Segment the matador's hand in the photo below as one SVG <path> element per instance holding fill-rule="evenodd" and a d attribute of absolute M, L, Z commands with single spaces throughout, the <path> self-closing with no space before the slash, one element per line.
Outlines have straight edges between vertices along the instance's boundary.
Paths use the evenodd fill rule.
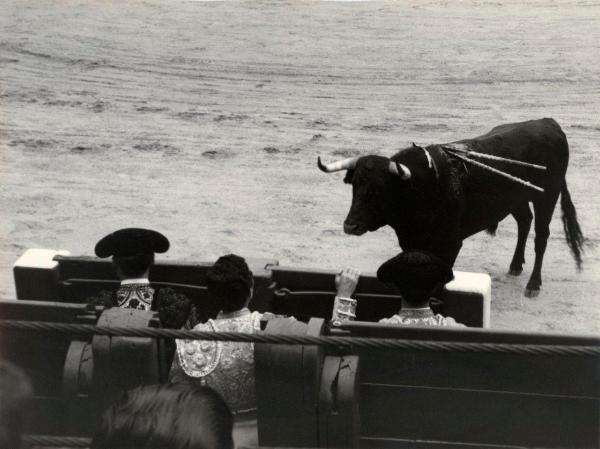
<path fill-rule="evenodd" d="M 350 298 L 353 294 L 357 286 L 360 275 L 360 271 L 356 269 L 350 268 L 344 268 L 341 272 L 336 275 L 335 279 L 335 283 L 337 292 L 337 296 Z"/>

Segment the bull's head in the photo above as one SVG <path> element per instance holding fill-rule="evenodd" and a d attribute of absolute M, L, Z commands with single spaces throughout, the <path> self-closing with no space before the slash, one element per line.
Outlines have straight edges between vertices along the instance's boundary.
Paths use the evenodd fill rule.
<path fill-rule="evenodd" d="M 390 223 L 390 213 L 397 205 L 398 184 L 406 184 L 411 177 L 411 170 L 403 164 L 382 156 L 372 155 L 347 159 L 324 165 L 318 158 L 318 167 L 323 171 L 328 173 L 343 170 L 347 170 L 344 182 L 353 185 L 353 196 L 351 208 L 344 223 L 344 233 L 355 235 L 361 235 L 369 231 L 374 231 Z"/>

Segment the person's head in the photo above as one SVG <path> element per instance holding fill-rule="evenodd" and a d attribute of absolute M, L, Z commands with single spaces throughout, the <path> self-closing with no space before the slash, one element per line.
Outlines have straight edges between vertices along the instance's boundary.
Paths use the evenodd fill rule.
<path fill-rule="evenodd" d="M 91 445 L 93 449 L 233 449 L 232 431 L 233 425 L 233 415 L 219 394 L 207 387 L 198 387 L 186 385 L 154 385 L 139 387 L 126 393 L 114 404 L 105 411 L 99 430 L 95 434 Z"/>
<path fill-rule="evenodd" d="M 118 276 L 121 279 L 131 279 L 148 277 L 148 275 L 150 268 L 154 263 L 154 254 L 137 254 L 139 255 L 127 256 L 113 256 L 112 261 Z"/>
<path fill-rule="evenodd" d="M 377 276 L 380 281 L 392 283 L 397 287 L 406 303 L 413 307 L 424 307 L 428 305 L 431 294 L 438 285 L 443 285 L 450 281 L 454 278 L 451 267 L 435 255 L 420 251 L 409 251 L 400 254 L 382 264 L 377 271 Z"/>
<path fill-rule="evenodd" d="M 21 441 L 21 435 L 27 403 L 32 395 L 32 389 L 30 381 L 24 373 L 18 368 L 8 362 L 0 360 L 0 448 L 19 448 Z"/>
<path fill-rule="evenodd" d="M 253 289 L 253 275 L 243 257 L 232 254 L 228 254 L 219 258 L 213 266 L 207 271 L 206 278 L 207 286 L 210 294 L 216 298 L 223 312 L 232 312 L 247 306 L 251 298 Z"/>
<path fill-rule="evenodd" d="M 165 253 L 169 247 L 169 242 L 167 238 L 158 232 L 151 230 L 139 228 L 124 228 L 116 231 L 102 238 L 95 246 L 95 252 L 98 257 L 103 258 L 112 256 L 113 263 L 119 279 L 127 279 L 147 277 L 151 266 L 154 262 L 154 253 Z"/>

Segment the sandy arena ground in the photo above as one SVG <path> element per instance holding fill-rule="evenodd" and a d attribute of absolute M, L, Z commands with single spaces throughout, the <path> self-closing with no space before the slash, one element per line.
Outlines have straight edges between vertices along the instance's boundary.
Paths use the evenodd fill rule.
<path fill-rule="evenodd" d="M 11 265 L 29 247 L 68 249 L 74 254 L 92 254 L 95 240 L 118 227 L 141 226 L 163 230 L 173 242 L 168 259 L 211 260 L 226 252 L 274 258 L 287 265 L 333 268 L 348 264 L 369 272 L 399 250 L 390 228 L 358 238 L 344 235 L 341 227 L 352 197 L 340 174 L 324 175 L 316 169 L 317 154 L 329 161 L 349 155 L 375 153 L 389 155 L 413 141 L 425 144 L 475 136 L 503 123 L 552 116 L 562 125 L 571 145 L 571 161 L 566 179 L 588 243 L 583 272 L 577 272 L 564 238 L 559 209 L 555 212 L 543 273 L 543 291 L 537 299 L 522 297 L 533 259 L 533 232 L 529 239 L 525 272 L 517 279 L 506 274 L 516 240 L 516 226 L 511 217 L 500 224 L 496 238 L 481 234 L 466 241 L 455 268 L 489 273 L 493 279 L 492 327 L 565 332 L 600 332 L 600 300 L 599 207 L 600 139 L 600 4 L 589 1 L 483 2 L 330 2 L 205 2 L 0 0 L 0 34 L 0 296 L 15 297 Z"/>

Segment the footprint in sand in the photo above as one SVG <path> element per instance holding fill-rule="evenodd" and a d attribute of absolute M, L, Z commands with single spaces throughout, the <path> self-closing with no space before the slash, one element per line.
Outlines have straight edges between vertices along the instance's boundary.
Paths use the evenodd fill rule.
<path fill-rule="evenodd" d="M 279 153 L 282 151 L 277 148 L 272 146 L 266 146 L 268 147 L 264 147 L 263 150 L 264 151 L 269 154 L 274 154 Z"/>

